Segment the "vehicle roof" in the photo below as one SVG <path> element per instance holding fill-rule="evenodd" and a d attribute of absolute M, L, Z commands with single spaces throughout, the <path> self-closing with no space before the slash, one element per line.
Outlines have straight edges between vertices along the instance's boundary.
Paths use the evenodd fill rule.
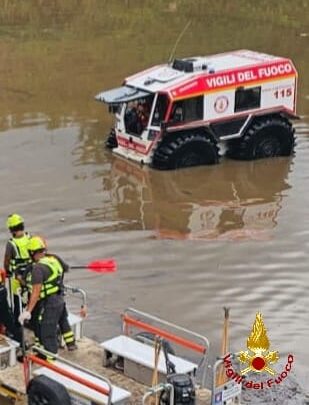
<path fill-rule="evenodd" d="M 168 92 L 173 99 L 184 95 L 195 93 L 196 83 L 202 92 L 208 89 L 206 88 L 201 89 L 201 83 L 197 83 L 197 79 L 201 79 L 205 82 L 207 78 L 222 76 L 226 75 L 227 84 L 231 84 L 232 76 L 230 76 L 230 83 L 227 75 L 232 73 L 245 72 L 255 68 L 257 73 L 259 68 L 272 66 L 285 63 L 290 65 L 290 75 L 297 75 L 295 68 L 290 60 L 286 58 L 248 50 L 237 50 L 229 52 L 201 57 L 195 57 L 185 58 L 178 60 L 194 64 L 194 70 L 189 72 L 175 69 L 172 64 L 166 64 L 158 65 L 128 77 L 125 80 L 125 85 L 135 87 L 150 92 Z M 247 84 L 249 76 L 243 80 L 243 84 Z M 234 85 L 238 85 L 237 79 Z M 266 78 L 260 80 L 268 79 Z"/>

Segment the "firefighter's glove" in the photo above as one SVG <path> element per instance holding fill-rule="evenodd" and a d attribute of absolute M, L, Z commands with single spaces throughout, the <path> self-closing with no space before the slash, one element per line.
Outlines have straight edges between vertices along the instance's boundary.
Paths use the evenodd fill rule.
<path fill-rule="evenodd" d="M 80 316 L 83 318 L 86 318 L 88 314 L 87 306 L 86 305 L 82 305 L 81 308 L 80 312 Z"/>
<path fill-rule="evenodd" d="M 26 320 L 30 320 L 31 318 L 31 313 L 29 311 L 25 310 L 19 315 L 18 319 L 19 323 L 23 325 Z"/>

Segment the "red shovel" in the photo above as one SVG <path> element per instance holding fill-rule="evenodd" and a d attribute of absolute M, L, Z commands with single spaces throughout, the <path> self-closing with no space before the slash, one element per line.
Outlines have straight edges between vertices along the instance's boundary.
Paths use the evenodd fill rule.
<path fill-rule="evenodd" d="M 100 260 L 96 260 L 89 263 L 85 265 L 82 265 L 70 266 L 71 269 L 81 269 L 85 268 L 91 271 L 99 273 L 110 273 L 115 272 L 117 268 L 117 264 L 115 260 L 113 259 L 102 259 Z"/>

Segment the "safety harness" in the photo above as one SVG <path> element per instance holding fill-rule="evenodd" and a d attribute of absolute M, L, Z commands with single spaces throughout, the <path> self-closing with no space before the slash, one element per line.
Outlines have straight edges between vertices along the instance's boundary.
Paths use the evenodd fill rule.
<path fill-rule="evenodd" d="M 9 242 L 14 250 L 14 257 L 10 258 L 9 269 L 9 274 L 11 278 L 12 282 L 11 286 L 13 294 L 17 295 L 19 290 L 21 287 L 19 280 L 16 278 L 17 274 L 23 275 L 27 267 L 32 261 L 28 251 L 28 244 L 31 237 L 29 233 L 25 232 L 23 236 L 19 238 L 13 238 L 15 237 L 10 238 Z"/>
<path fill-rule="evenodd" d="M 25 233 L 22 237 L 18 238 L 13 238 L 15 237 L 10 238 L 9 242 L 12 246 L 15 254 L 13 258 L 11 258 L 10 263 L 10 271 L 13 275 L 17 270 L 21 270 L 25 269 L 28 264 L 32 262 L 32 261 L 29 254 L 28 249 L 29 240 L 31 236 L 26 231 Z"/>
<path fill-rule="evenodd" d="M 50 270 L 50 274 L 47 280 L 43 282 L 40 293 L 40 300 L 48 297 L 52 295 L 60 293 L 63 285 L 63 269 L 59 261 L 53 256 L 45 256 L 38 261 L 38 264 L 42 264 L 47 266 Z M 27 273 L 26 281 L 27 287 L 31 294 L 32 290 L 32 272 Z"/>

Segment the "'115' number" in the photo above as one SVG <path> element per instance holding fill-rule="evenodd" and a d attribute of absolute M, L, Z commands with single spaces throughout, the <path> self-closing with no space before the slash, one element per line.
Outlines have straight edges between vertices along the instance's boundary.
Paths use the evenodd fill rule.
<path fill-rule="evenodd" d="M 291 88 L 287 88 L 287 89 L 278 90 L 274 92 L 275 97 L 276 99 L 281 98 L 288 97 L 292 96 L 292 90 Z"/>

